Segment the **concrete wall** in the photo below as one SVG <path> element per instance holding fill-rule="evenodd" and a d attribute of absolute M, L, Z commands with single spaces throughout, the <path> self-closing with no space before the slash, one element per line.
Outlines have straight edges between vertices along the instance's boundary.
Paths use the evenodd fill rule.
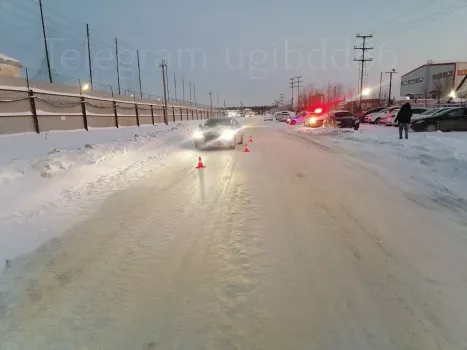
<path fill-rule="evenodd" d="M 54 130 L 72 130 L 85 129 L 84 125 L 84 121 L 82 116 L 68 116 L 65 115 L 61 116 L 38 116 L 39 123 L 39 127 L 42 132 L 46 132 Z"/>
<path fill-rule="evenodd" d="M 87 119 L 89 128 L 90 127 L 96 128 L 103 127 L 116 127 L 115 117 L 113 115 L 111 116 L 88 116 Z"/>
<path fill-rule="evenodd" d="M 32 116 L 16 116 L 14 117 L 0 117 L 0 134 L 24 133 L 25 132 L 35 132 Z"/>

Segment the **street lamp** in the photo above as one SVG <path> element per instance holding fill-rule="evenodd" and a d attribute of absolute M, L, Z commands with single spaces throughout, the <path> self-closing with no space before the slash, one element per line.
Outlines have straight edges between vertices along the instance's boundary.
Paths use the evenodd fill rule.
<path fill-rule="evenodd" d="M 367 88 L 365 88 L 364 90 L 363 88 L 362 95 L 362 96 L 367 97 L 371 94 L 371 89 Z"/>
<path fill-rule="evenodd" d="M 455 99 L 456 97 L 456 93 L 453 89 L 449 95 L 450 98 Z"/>
<path fill-rule="evenodd" d="M 81 92 L 85 92 L 89 90 L 90 89 L 90 85 L 88 83 L 84 83 L 86 84 L 80 85 L 81 91 Z"/>

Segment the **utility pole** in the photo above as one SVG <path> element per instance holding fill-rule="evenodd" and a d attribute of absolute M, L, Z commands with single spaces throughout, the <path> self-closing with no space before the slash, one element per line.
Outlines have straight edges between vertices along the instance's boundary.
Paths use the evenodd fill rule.
<path fill-rule="evenodd" d="M 392 91 L 392 78 L 393 74 L 398 73 L 395 70 L 394 68 L 392 71 L 388 72 L 385 73 L 390 75 L 389 96 L 388 99 L 388 107 L 391 106 L 392 102 L 392 97 L 391 99 Z"/>
<path fill-rule="evenodd" d="M 217 108 L 219 108 L 219 89 L 217 89 Z"/>
<path fill-rule="evenodd" d="M 176 74 L 174 70 L 174 86 L 175 100 L 177 100 L 177 89 Z"/>
<path fill-rule="evenodd" d="M 48 48 L 46 33 L 45 26 L 43 10 L 42 0 L 39 0 L 39 2 L 41 17 L 43 33 L 43 35 L 45 47 L 46 58 L 48 70 L 49 80 L 50 83 L 53 83 L 52 73 L 51 70 L 51 66 Z"/>
<path fill-rule="evenodd" d="M 183 75 L 182 77 L 182 99 L 184 103 L 185 101 L 185 79 Z"/>
<path fill-rule="evenodd" d="M 383 72 L 381 72 L 380 75 L 380 79 L 379 94 L 379 99 L 381 105 L 382 99 L 382 84 L 383 76 Z"/>
<path fill-rule="evenodd" d="M 297 77 L 294 78 L 297 79 L 297 109 L 301 108 L 300 107 L 300 89 L 301 85 L 300 85 L 303 81 L 299 80 L 303 77 L 301 76 Z"/>
<path fill-rule="evenodd" d="M 366 40 L 373 37 L 372 33 L 368 35 L 363 35 L 357 34 L 357 36 L 356 37 L 363 40 L 362 46 L 361 47 L 357 46 L 353 46 L 355 50 L 361 50 L 362 52 L 362 57 L 360 58 L 354 58 L 354 61 L 359 62 L 360 62 L 361 66 L 360 77 L 360 98 L 359 105 L 360 113 L 362 110 L 362 103 L 363 85 L 364 71 L 365 63 L 374 60 L 371 58 L 367 58 L 366 60 L 365 55 L 366 51 L 372 50 L 375 48 L 371 47 L 367 47 L 366 44 Z"/>
<path fill-rule="evenodd" d="M 166 69 L 166 75 L 165 73 L 166 79 L 167 93 L 167 97 L 170 102 L 170 96 L 169 81 L 168 68 L 166 64 L 165 71 Z"/>
<path fill-rule="evenodd" d="M 92 90 L 93 88 L 93 80 L 92 67 L 91 52 L 90 41 L 90 37 L 89 24 L 86 24 L 87 39 L 88 53 L 88 62 L 89 66 L 90 84 Z"/>
<path fill-rule="evenodd" d="M 212 114 L 212 108 L 213 110 L 212 101 L 212 92 L 213 91 L 209 92 L 210 98 L 210 106 L 211 116 Z"/>
<path fill-rule="evenodd" d="M 164 121 L 167 126 L 168 124 L 168 117 L 167 98 L 166 79 L 166 66 L 167 68 L 164 58 L 159 66 L 161 68 L 162 68 L 163 87 L 164 91 Z"/>
<path fill-rule="evenodd" d="M 192 102 L 192 85 L 191 81 L 189 81 L 189 86 L 190 96 L 190 100 L 189 101 L 191 106 Z"/>
<path fill-rule="evenodd" d="M 137 50 L 137 62 L 138 70 L 139 84 L 140 94 L 140 98 L 143 99 L 142 84 L 141 74 L 140 59 L 139 50 Z"/>
<path fill-rule="evenodd" d="M 194 83 L 193 86 L 193 99 L 196 106 L 197 101 L 196 100 L 196 87 Z"/>
<path fill-rule="evenodd" d="M 292 95 L 291 104 L 293 110 L 294 102 L 294 92 L 295 82 L 295 78 L 290 78 L 289 80 L 291 81 L 289 85 L 291 87 L 292 91 Z"/>
<path fill-rule="evenodd" d="M 119 76 L 119 57 L 118 44 L 118 40 L 119 39 L 115 38 L 116 51 L 116 55 L 117 71 L 117 79 L 119 95 L 121 95 L 120 74 Z"/>

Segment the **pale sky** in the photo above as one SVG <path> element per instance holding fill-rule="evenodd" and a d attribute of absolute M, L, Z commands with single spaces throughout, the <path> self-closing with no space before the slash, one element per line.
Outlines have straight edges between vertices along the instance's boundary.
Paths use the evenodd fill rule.
<path fill-rule="evenodd" d="M 228 105 L 239 104 L 241 100 L 247 105 L 271 104 L 283 92 L 290 99 L 289 77 L 303 76 L 304 85 L 311 84 L 318 87 L 333 83 L 356 87 L 358 74 L 353 58 L 361 54 L 352 48 L 362 43 L 354 35 L 372 33 L 375 37 L 368 42 L 375 49 L 369 53 L 375 58 L 367 72 L 369 86 L 378 84 L 381 71 L 394 69 L 403 74 L 429 60 L 440 61 L 467 61 L 467 50 L 463 25 L 467 12 L 467 0 L 352 0 L 317 1 L 312 0 L 268 1 L 171 0 L 164 3 L 151 0 L 124 1 L 120 0 L 43 0 L 55 72 L 83 79 L 88 79 L 84 24 L 89 23 L 91 30 L 91 48 L 95 81 L 117 86 L 114 38 L 119 37 L 121 50 L 129 50 L 120 53 L 121 81 L 123 88 L 138 90 L 135 49 L 141 50 L 143 91 L 156 94 L 162 94 L 160 70 L 158 64 L 161 58 L 168 57 L 171 95 L 174 95 L 173 72 L 176 72 L 178 97 L 181 97 L 182 75 L 186 81 L 185 96 L 188 100 L 188 81 L 196 84 L 197 101 L 207 103 L 211 89 L 216 103 L 216 90 L 220 90 L 220 104 L 225 97 Z M 44 50 L 37 0 L 0 0 L 0 52 L 20 60 L 33 72 L 44 67 Z M 399 89 L 399 73 L 395 81 L 396 96 Z"/>

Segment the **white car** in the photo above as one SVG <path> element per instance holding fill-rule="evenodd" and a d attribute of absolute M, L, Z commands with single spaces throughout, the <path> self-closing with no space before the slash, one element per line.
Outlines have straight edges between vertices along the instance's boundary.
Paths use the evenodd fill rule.
<path fill-rule="evenodd" d="M 280 112 L 276 112 L 275 115 L 276 120 L 280 122 L 285 122 L 295 116 L 295 114 L 294 112 L 286 111 L 282 111 Z"/>
<path fill-rule="evenodd" d="M 368 123 L 373 124 L 379 124 L 381 121 L 381 119 L 386 120 L 387 116 L 395 110 L 400 109 L 400 106 L 392 106 L 394 107 L 389 107 L 377 113 L 371 114 L 365 117 L 365 121 Z"/>
<path fill-rule="evenodd" d="M 273 115 L 268 113 L 269 114 L 265 114 L 263 117 L 263 120 L 266 121 L 272 121 L 274 120 Z"/>
<path fill-rule="evenodd" d="M 397 126 L 398 124 L 399 123 L 394 123 L 394 121 L 397 115 L 400 110 L 400 107 L 399 109 L 392 111 L 394 112 L 389 113 L 386 119 L 385 125 L 388 126 Z M 422 114 L 428 111 L 428 109 L 426 108 L 414 107 L 416 108 L 412 108 L 412 112 L 414 116 Z"/>
<path fill-rule="evenodd" d="M 398 108 L 393 111 L 388 113 L 386 118 L 384 120 L 384 124 L 387 126 L 392 126 L 394 125 L 394 121 L 396 117 L 400 110 L 400 108 Z M 380 120 L 383 121 L 383 119 Z"/>
<path fill-rule="evenodd" d="M 377 117 L 377 116 L 381 117 L 381 113 L 385 113 L 388 109 L 387 107 L 379 112 L 373 113 L 371 113 L 365 116 L 365 122 L 368 123 L 373 124 L 375 121 Z"/>

